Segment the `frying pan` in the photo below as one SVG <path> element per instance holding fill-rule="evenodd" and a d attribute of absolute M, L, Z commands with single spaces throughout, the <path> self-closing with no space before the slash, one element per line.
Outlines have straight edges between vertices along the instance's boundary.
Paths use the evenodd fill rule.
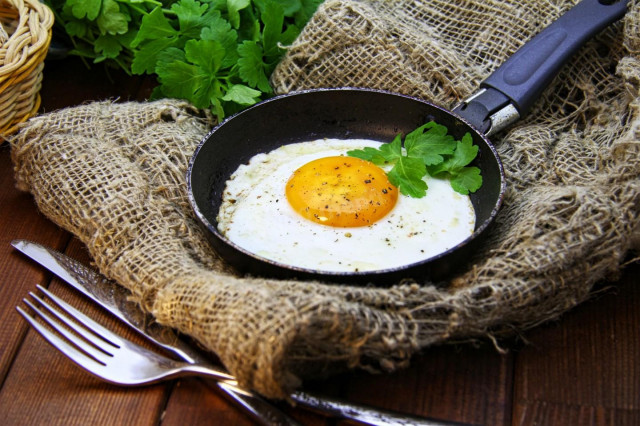
<path fill-rule="evenodd" d="M 479 90 L 451 111 L 421 99 L 380 90 L 356 88 L 340 88 L 307 90 L 274 97 L 246 109 L 220 123 L 200 143 L 190 161 L 187 176 L 189 198 L 197 218 L 214 248 L 225 260 L 239 271 L 256 276 L 321 280 L 325 282 L 391 284 L 405 278 L 440 280 L 462 270 L 480 243 L 499 211 L 506 187 L 502 163 L 488 136 L 498 132 L 517 120 L 528 111 L 540 92 L 547 86 L 567 60 L 591 37 L 623 16 L 627 9 L 627 1 L 583 0 L 528 42 L 481 84 Z M 224 237 L 217 229 L 217 216 L 226 182 L 234 171 L 256 154 L 268 152 L 283 145 L 325 138 L 350 139 L 360 138 L 389 143 L 399 133 L 405 134 L 431 120 L 447 127 L 457 140 L 469 131 L 480 152 L 472 164 L 480 168 L 483 178 L 482 187 L 470 196 L 476 215 L 475 230 L 471 236 L 451 249 L 432 257 L 396 268 L 356 272 L 331 272 L 295 267 L 265 259 L 238 246 Z"/>

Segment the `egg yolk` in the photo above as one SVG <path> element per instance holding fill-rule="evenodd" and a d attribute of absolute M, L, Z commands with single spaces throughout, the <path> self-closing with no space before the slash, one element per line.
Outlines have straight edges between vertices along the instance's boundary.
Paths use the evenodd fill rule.
<path fill-rule="evenodd" d="M 395 206 L 398 196 L 397 188 L 390 183 L 384 171 L 371 162 L 352 157 L 335 156 L 318 159 L 305 164 L 296 170 L 287 182 L 286 191 L 287 200 L 294 210 L 304 217 L 320 224 L 336 227 L 356 227 L 370 225 L 385 216 Z"/>

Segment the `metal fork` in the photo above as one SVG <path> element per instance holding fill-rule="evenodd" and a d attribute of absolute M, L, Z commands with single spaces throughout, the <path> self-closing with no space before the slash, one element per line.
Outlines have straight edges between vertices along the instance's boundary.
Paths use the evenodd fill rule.
<path fill-rule="evenodd" d="M 32 310 L 33 314 L 28 313 L 18 306 L 17 310 L 47 341 L 66 355 L 74 362 L 98 377 L 111 383 L 122 385 L 145 385 L 187 376 L 205 376 L 220 380 L 224 380 L 233 386 L 237 385 L 233 376 L 198 365 L 173 360 L 120 337 L 89 318 L 38 284 L 37 288 L 60 309 L 70 316 L 65 316 L 62 312 L 33 292 L 28 293 L 40 305 L 38 306 L 26 298 L 22 300 Z M 64 340 L 36 320 L 37 316 L 43 320 L 64 338 Z"/>
<path fill-rule="evenodd" d="M 248 392 L 239 387 L 234 377 L 222 371 L 210 369 L 203 365 L 193 364 L 174 360 L 147 349 L 115 334 L 89 318 L 38 284 L 37 289 L 51 301 L 56 307 L 33 292 L 28 293 L 35 303 L 26 298 L 22 301 L 30 308 L 31 314 L 17 305 L 17 310 L 41 336 L 75 363 L 99 378 L 116 385 L 140 386 L 187 376 L 204 376 L 217 380 L 216 384 L 224 390 L 227 395 L 253 415 L 256 420 L 268 425 L 298 425 L 299 423 L 278 409 L 272 406 L 270 402 Z M 47 323 L 55 333 L 41 323 L 38 318 Z"/>

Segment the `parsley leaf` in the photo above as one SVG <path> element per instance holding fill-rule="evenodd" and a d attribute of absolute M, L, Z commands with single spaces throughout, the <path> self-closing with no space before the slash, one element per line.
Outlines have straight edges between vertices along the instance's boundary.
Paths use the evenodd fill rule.
<path fill-rule="evenodd" d="M 208 17 L 204 14 L 209 10 L 207 5 L 194 0 L 183 0 L 179 2 L 172 4 L 171 11 L 175 13 L 178 20 L 181 35 L 191 38 L 199 38 L 201 29 L 205 26 Z"/>
<path fill-rule="evenodd" d="M 379 165 L 389 164 L 394 166 L 387 174 L 390 182 L 398 188 L 402 194 L 417 198 L 425 197 L 428 186 L 423 179 L 425 175 L 449 178 L 452 188 L 457 192 L 466 195 L 479 189 L 482 184 L 482 178 L 479 167 L 468 166 L 477 156 L 479 147 L 473 144 L 471 134 L 467 133 L 457 142 L 453 136 L 449 135 L 446 127 L 431 121 L 410 132 L 404 139 L 404 149 L 401 135 L 397 135 L 392 142 L 383 144 L 378 148 L 367 147 L 363 149 L 347 151 L 347 155 L 367 160 Z"/>
<path fill-rule="evenodd" d="M 261 16 L 261 19 L 264 24 L 264 28 L 262 36 L 262 41 L 264 52 L 266 56 L 277 56 L 280 50 L 278 44 L 280 40 L 284 21 L 284 9 L 280 4 L 273 2 L 268 2 Z"/>
<path fill-rule="evenodd" d="M 454 172 L 462 168 L 472 162 L 477 155 L 479 149 L 477 145 L 473 145 L 472 139 L 469 133 L 466 133 L 463 137 L 461 141 L 455 141 L 455 151 L 453 151 L 451 156 L 449 156 L 444 160 L 439 163 L 436 163 L 434 168 L 430 169 L 430 174 L 435 175 L 444 172 Z"/>
<path fill-rule="evenodd" d="M 125 34 L 128 30 L 128 22 L 129 18 L 126 14 L 121 12 L 118 3 L 114 0 L 103 0 L 100 16 L 97 18 L 96 22 L 100 30 L 101 34 Z"/>
<path fill-rule="evenodd" d="M 240 78 L 252 87 L 256 87 L 265 92 L 270 92 L 271 90 L 267 76 L 268 72 L 267 69 L 268 65 L 264 63 L 263 58 L 264 53 L 261 45 L 254 41 L 245 41 L 236 49 L 239 55 L 238 64 L 238 70 Z"/>
<path fill-rule="evenodd" d="M 467 195 L 471 192 L 475 192 L 482 184 L 482 178 L 480 169 L 476 167 L 466 167 L 453 174 L 450 180 L 452 186 L 455 191 L 464 195 Z"/>
<path fill-rule="evenodd" d="M 448 157 L 442 162 L 428 169 L 430 175 L 435 177 L 442 176 L 446 176 L 450 178 L 452 185 L 457 192 L 466 195 L 470 192 L 475 192 L 482 184 L 482 178 L 480 174 L 480 170 L 476 167 L 465 167 L 473 161 L 477 155 L 479 147 L 474 145 L 470 134 L 466 132 L 461 141 L 456 141 L 456 148 L 452 155 Z"/>
<path fill-rule="evenodd" d="M 397 161 L 394 166 L 388 174 L 389 181 L 399 189 L 402 194 L 417 198 L 424 197 L 428 188 L 427 183 L 422 179 L 426 173 L 426 165 L 418 158 L 402 156 Z"/>
<path fill-rule="evenodd" d="M 157 74 L 156 67 L 158 60 L 158 56 L 163 52 L 177 45 L 177 38 L 173 37 L 165 37 L 149 41 L 144 48 L 137 52 L 137 53 L 133 60 L 131 68 L 134 74 L 155 73 Z"/>
<path fill-rule="evenodd" d="M 229 21 L 236 30 L 240 27 L 240 10 L 247 8 L 250 4 L 250 0 L 227 0 L 227 4 L 229 17 Z"/>
<path fill-rule="evenodd" d="M 226 54 L 221 67 L 226 68 L 231 68 L 238 62 L 239 56 L 237 51 L 238 41 L 238 35 L 229 22 L 221 16 L 221 12 L 216 10 L 208 16 L 208 21 L 206 26 L 201 30 L 200 37 L 204 40 L 216 40 L 224 47 Z"/>
<path fill-rule="evenodd" d="M 95 44 L 95 51 L 100 53 L 104 56 L 96 58 L 96 62 L 103 60 L 107 58 L 116 58 L 122 50 L 123 46 L 116 36 L 110 35 L 104 35 L 97 38 Z"/>
<path fill-rule="evenodd" d="M 228 89 L 226 93 L 221 99 L 225 101 L 232 101 L 237 103 L 241 105 L 251 105 L 255 103 L 261 94 L 261 92 L 241 84 L 237 84 L 232 86 Z"/>
<path fill-rule="evenodd" d="M 72 15 L 76 18 L 80 19 L 85 17 L 90 20 L 96 19 L 99 15 L 102 4 L 102 0 L 68 0 L 67 3 L 69 7 L 70 5 Z"/>
<path fill-rule="evenodd" d="M 432 165 L 441 163 L 444 159 L 443 155 L 448 155 L 454 152 L 456 145 L 454 138 L 447 134 L 447 128 L 432 121 L 411 132 L 405 137 L 405 148 L 409 157 L 414 157 L 423 159 L 425 165 Z"/>
<path fill-rule="evenodd" d="M 140 27 L 136 37 L 132 43 L 133 47 L 137 47 L 142 42 L 146 40 L 153 40 L 177 36 L 178 32 L 171 24 L 170 20 L 166 17 L 161 7 L 157 7 L 142 18 Z"/>
<path fill-rule="evenodd" d="M 217 79 L 217 73 L 224 58 L 225 50 L 219 42 L 210 40 L 190 40 L 186 44 L 183 53 L 181 49 L 176 48 L 168 50 L 166 54 L 159 57 L 156 70 L 164 95 L 178 98 L 189 99 L 197 108 L 208 108 L 211 102 L 211 98 L 220 96 L 221 89 Z"/>

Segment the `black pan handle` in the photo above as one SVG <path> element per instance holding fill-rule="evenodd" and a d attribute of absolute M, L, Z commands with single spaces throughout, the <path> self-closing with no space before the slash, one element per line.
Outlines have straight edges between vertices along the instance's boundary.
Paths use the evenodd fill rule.
<path fill-rule="evenodd" d="M 577 50 L 583 46 L 585 42 L 605 28 L 622 17 L 627 12 L 628 0 L 617 1 L 613 0 L 583 0 L 568 11 L 524 45 L 485 80 L 480 85 L 481 89 L 454 110 L 486 135 L 489 131 L 493 133 L 507 126 L 527 112 L 540 94 L 549 84 L 563 66 Z M 512 110 L 503 112 L 506 116 L 494 118 L 492 123 L 491 116 L 506 108 Z"/>

